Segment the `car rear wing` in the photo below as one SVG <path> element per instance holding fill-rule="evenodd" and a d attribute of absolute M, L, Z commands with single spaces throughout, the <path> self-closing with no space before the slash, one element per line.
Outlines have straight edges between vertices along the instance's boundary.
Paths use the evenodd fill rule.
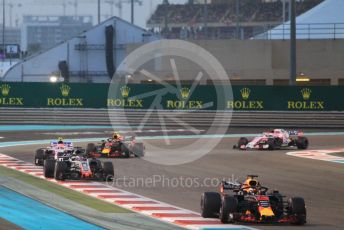
<path fill-rule="evenodd" d="M 131 141 L 135 140 L 135 136 L 125 136 L 123 140 L 126 141 Z"/>
<path fill-rule="evenodd" d="M 63 144 L 67 147 L 73 147 L 73 143 L 69 141 L 64 141 Z M 51 141 L 50 144 L 51 147 L 54 147 L 58 145 L 58 141 Z"/>
<path fill-rule="evenodd" d="M 303 136 L 303 132 L 302 131 L 294 130 L 289 130 L 287 131 L 289 135 L 298 136 Z"/>
<path fill-rule="evenodd" d="M 241 184 L 236 182 L 232 182 L 222 181 L 220 187 L 220 189 L 221 193 L 225 192 L 227 190 L 237 191 L 238 190 L 241 188 Z"/>

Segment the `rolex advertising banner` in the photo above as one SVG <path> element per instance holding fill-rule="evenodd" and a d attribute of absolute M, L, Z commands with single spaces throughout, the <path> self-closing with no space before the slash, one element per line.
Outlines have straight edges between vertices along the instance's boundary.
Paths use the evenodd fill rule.
<path fill-rule="evenodd" d="M 344 111 L 344 103 L 335 98 L 339 98 L 344 96 L 343 87 L 320 86 L 318 87 L 281 86 L 233 86 L 233 93 L 234 101 L 227 101 L 226 109 L 241 110 L 255 110 L 278 111 L 309 111 L 307 110 L 316 111 Z"/>
<path fill-rule="evenodd" d="M 106 104 L 107 90 L 108 86 L 104 84 L 64 84 L 42 83 L 0 83 L 0 106 L 5 107 L 48 108 L 60 107 L 71 108 L 105 108 Z"/>
<path fill-rule="evenodd" d="M 224 109 L 225 100 L 223 100 L 224 96 L 218 96 L 220 95 L 224 95 L 224 89 L 228 89 L 226 87 L 206 86 L 199 86 L 195 87 L 191 86 L 182 86 L 168 85 L 166 86 L 150 84 L 144 85 L 141 84 L 119 85 L 112 84 L 109 89 L 107 104 L 109 108 L 145 109 L 156 109 L 179 110 L 209 110 Z M 222 103 L 218 103 L 220 99 Z"/>
<path fill-rule="evenodd" d="M 178 110 L 205 110 L 268 111 L 344 111 L 344 101 L 340 99 L 344 97 L 344 87 L 340 86 L 309 86 L 305 87 L 299 86 L 292 87 L 288 86 L 242 86 L 184 85 L 180 86 L 170 85 L 140 84 L 92 84 L 70 83 L 10 83 L 4 82 L 0 84 L 0 107 L 51 108 L 104 108 L 127 109 L 155 109 Z"/>

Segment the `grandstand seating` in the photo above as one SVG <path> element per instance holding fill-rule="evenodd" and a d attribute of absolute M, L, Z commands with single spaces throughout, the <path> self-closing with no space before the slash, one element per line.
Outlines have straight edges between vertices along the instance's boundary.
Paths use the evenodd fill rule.
<path fill-rule="evenodd" d="M 224 33 L 231 36 L 234 34 L 234 28 L 223 28 L 228 27 L 235 26 L 237 21 L 236 6 L 236 0 L 229 0 L 224 4 L 207 4 L 207 16 L 205 19 L 204 8 L 205 8 L 204 4 L 186 4 L 182 5 L 178 4 L 159 5 L 154 13 L 148 21 L 146 25 L 150 28 L 157 27 L 164 27 L 166 18 L 168 25 L 173 25 L 170 29 L 170 36 L 175 37 L 179 37 L 179 34 L 183 34 L 183 30 L 187 29 L 187 33 L 193 35 L 197 29 L 191 27 L 202 25 L 206 19 L 209 27 L 222 27 L 219 33 L 218 29 L 210 28 L 210 32 L 221 37 Z M 239 22 L 248 28 L 243 33 L 245 37 L 252 35 L 253 27 L 260 23 L 260 28 L 264 24 L 276 25 L 282 22 L 283 18 L 283 5 L 282 0 L 271 1 L 253 0 L 240 0 L 239 17 Z M 307 11 L 325 0 L 303 0 L 301 1 L 297 1 L 296 8 L 296 14 L 299 15 Z M 286 12 L 288 12 L 288 5 L 286 8 Z"/>

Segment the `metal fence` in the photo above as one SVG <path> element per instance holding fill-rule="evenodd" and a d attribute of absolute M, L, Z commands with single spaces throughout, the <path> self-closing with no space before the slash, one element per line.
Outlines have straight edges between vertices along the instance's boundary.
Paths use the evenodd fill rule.
<path fill-rule="evenodd" d="M 165 111 L 153 111 L 145 122 L 151 127 L 161 128 L 162 124 L 168 128 L 178 128 L 192 127 L 197 129 L 201 128 L 216 127 L 223 127 L 228 124 L 232 127 L 280 127 L 301 128 L 305 127 L 312 128 L 344 128 L 344 112 L 304 111 L 277 111 L 273 112 L 269 111 L 206 111 L 189 112 L 173 111 Z M 147 116 L 147 111 L 141 110 L 127 110 L 117 109 L 113 110 L 101 109 L 88 109 L 82 108 L 78 109 L 64 108 L 37 109 L 13 108 L 0 108 L 0 124 L 4 125 L 9 124 L 27 124 L 86 125 L 112 125 L 117 126 L 130 125 L 134 131 L 141 125 L 143 117 Z M 161 117 L 168 117 L 174 119 L 166 119 L 163 124 L 159 122 Z"/>
<path fill-rule="evenodd" d="M 297 39 L 344 39 L 344 23 L 297 23 L 296 28 L 296 33 Z M 270 40 L 275 39 L 282 39 L 282 40 L 290 38 L 290 24 L 283 24 L 276 27 L 275 25 L 273 26 L 268 25 L 263 29 L 267 32 L 254 36 L 254 38 L 259 39 L 266 39 Z"/>

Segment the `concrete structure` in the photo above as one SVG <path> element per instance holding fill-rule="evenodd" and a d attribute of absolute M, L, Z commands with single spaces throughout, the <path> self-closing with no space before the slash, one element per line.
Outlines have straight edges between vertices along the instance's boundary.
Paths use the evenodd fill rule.
<path fill-rule="evenodd" d="M 281 40 L 245 40 L 241 41 L 235 40 L 195 40 L 194 43 L 206 49 L 216 57 L 224 67 L 227 72 L 232 84 L 240 84 L 287 85 L 289 80 L 289 42 Z M 344 56 L 344 40 L 300 40 L 297 44 L 297 72 L 310 78 L 310 82 L 304 84 L 331 85 L 344 84 L 344 68 L 343 64 Z M 181 78 L 184 82 L 191 83 L 197 74 L 203 69 L 189 61 L 176 58 L 177 67 Z M 174 80 L 172 75 L 171 66 L 169 58 L 165 58 L 155 62 L 159 64 L 158 68 L 156 65 L 145 66 L 145 68 L 165 80 L 170 81 Z M 147 77 L 138 75 L 133 78 L 136 82 L 147 81 Z M 137 48 L 137 45 L 132 45 L 127 47 L 126 54 Z M 205 76 L 202 81 L 204 85 L 210 80 L 209 76 Z"/>
<path fill-rule="evenodd" d="M 4 81 L 17 81 L 44 82 L 49 81 L 50 77 L 60 73 L 58 65 L 60 61 L 66 61 L 69 68 L 70 81 L 75 82 L 109 82 L 110 79 L 107 72 L 106 63 L 105 42 L 106 38 L 104 29 L 108 26 L 113 26 L 115 33 L 113 41 L 114 51 L 114 65 L 117 66 L 122 61 L 126 54 L 124 46 L 129 43 L 142 43 L 154 38 L 148 35 L 144 29 L 134 26 L 127 22 L 116 17 L 114 17 L 94 27 L 87 31 L 83 32 L 77 36 L 46 51 L 38 53 L 36 55 L 29 57 L 18 63 L 7 72 L 3 78 Z"/>
<path fill-rule="evenodd" d="M 38 54 L 14 65 L 2 79 L 6 81 L 49 81 L 50 76 L 59 72 L 58 63 L 65 60 L 68 64 L 72 82 L 110 82 L 106 66 L 105 41 L 105 27 L 111 25 L 115 28 L 114 49 L 114 62 L 117 67 L 128 54 L 145 43 L 155 39 L 144 30 L 115 17 L 108 20 L 86 32 L 43 53 Z M 280 40 L 194 40 L 193 42 L 207 50 L 218 59 L 225 69 L 233 84 L 248 84 L 279 85 L 288 84 L 289 76 L 289 42 Z M 308 84 L 331 85 L 344 84 L 344 69 L 343 65 L 344 55 L 344 40 L 299 40 L 297 44 L 297 72 L 312 79 Z M 141 67 L 164 80 L 174 82 L 170 59 L 172 57 L 159 58 L 152 57 L 152 60 Z M 182 58 L 174 57 L 182 83 L 192 83 L 198 73 L 202 71 L 202 67 L 194 63 L 194 60 L 187 60 Z M 130 79 L 131 83 L 152 82 L 137 71 Z M 202 84 L 209 83 L 211 76 L 203 75 Z"/>
<path fill-rule="evenodd" d="M 22 28 L 21 45 L 23 51 L 27 51 L 31 45 L 39 46 L 39 50 L 44 50 L 50 48 L 55 45 L 73 37 L 83 31 L 87 30 L 92 27 L 92 16 L 24 16 Z"/>
<path fill-rule="evenodd" d="M 20 28 L 10 27 L 6 27 L 5 30 L 5 43 L 8 44 L 20 44 L 21 38 L 21 32 Z M 1 23 L 0 26 L 0 35 L 1 33 L 0 40 L 0 45 L 2 44 L 2 40 L 3 28 Z"/>

